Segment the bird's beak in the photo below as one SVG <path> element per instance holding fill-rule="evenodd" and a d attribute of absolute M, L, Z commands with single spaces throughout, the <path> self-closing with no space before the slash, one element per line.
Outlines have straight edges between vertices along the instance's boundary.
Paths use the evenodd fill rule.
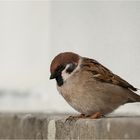
<path fill-rule="evenodd" d="M 55 74 L 53 73 L 51 73 L 50 78 L 50 80 L 55 78 Z"/>
<path fill-rule="evenodd" d="M 54 79 L 61 75 L 62 70 L 65 68 L 65 65 L 61 65 L 60 67 L 53 72 L 51 72 L 51 74 L 50 79 Z"/>

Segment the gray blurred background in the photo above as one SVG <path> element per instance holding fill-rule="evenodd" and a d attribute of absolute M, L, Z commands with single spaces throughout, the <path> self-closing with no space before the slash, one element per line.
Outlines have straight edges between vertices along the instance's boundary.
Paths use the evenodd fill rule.
<path fill-rule="evenodd" d="M 132 84 L 140 89 L 140 78 L 139 80 L 140 65 L 140 1 L 87 1 L 89 0 L 81 1 L 77 0 L 53 1 L 23 1 L 0 1 L 0 111 L 7 112 L 17 111 L 22 112 L 28 111 L 37 112 L 75 112 L 64 100 L 58 93 L 56 89 L 56 85 L 55 81 L 49 81 L 49 66 L 54 56 L 61 52 L 68 51 L 76 52 L 78 54 L 96 59 L 115 73 L 119 75 Z M 140 104 L 136 103 L 134 104 L 126 105 L 120 108 L 116 112 L 116 114 L 122 113 L 123 114 L 140 114 Z"/>

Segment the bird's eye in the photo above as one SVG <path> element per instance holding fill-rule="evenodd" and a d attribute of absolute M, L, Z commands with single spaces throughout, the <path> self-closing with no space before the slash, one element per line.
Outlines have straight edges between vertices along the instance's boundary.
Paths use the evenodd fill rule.
<path fill-rule="evenodd" d="M 61 70 L 62 72 L 65 68 L 65 65 L 59 65 L 56 70 L 57 73 L 61 73 Z"/>
<path fill-rule="evenodd" d="M 66 72 L 70 74 L 71 73 L 72 73 L 74 69 L 75 69 L 77 65 L 73 63 L 69 63 L 71 64 L 68 64 L 68 69 L 67 67 Z"/>
<path fill-rule="evenodd" d="M 65 65 L 59 65 L 56 69 L 52 74 L 52 77 L 55 78 L 61 75 L 61 72 L 65 69 Z"/>

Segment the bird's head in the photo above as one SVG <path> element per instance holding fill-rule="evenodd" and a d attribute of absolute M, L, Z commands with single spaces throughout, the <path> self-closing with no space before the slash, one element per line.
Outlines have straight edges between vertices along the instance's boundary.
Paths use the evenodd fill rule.
<path fill-rule="evenodd" d="M 57 83 L 58 86 L 62 86 L 64 82 L 72 73 L 78 65 L 79 59 L 80 59 L 79 55 L 71 52 L 63 52 L 65 53 L 61 53 L 56 56 L 55 57 L 52 61 L 50 67 L 50 72 L 51 74 L 50 79 L 56 79 Z"/>

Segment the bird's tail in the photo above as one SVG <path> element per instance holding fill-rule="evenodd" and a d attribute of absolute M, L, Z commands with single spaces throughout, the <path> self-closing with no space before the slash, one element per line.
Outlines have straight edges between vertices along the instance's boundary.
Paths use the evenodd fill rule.
<path fill-rule="evenodd" d="M 130 102 L 140 102 L 140 95 L 137 94 L 131 91 L 129 95 L 130 95 Z"/>

